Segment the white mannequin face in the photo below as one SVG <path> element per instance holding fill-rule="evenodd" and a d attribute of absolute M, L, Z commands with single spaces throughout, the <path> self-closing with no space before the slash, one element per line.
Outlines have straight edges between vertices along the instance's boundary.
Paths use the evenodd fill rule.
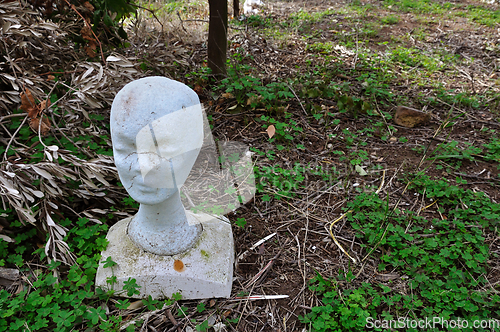
<path fill-rule="evenodd" d="M 193 166 L 203 142 L 203 118 L 201 106 L 195 93 L 182 83 L 159 77 L 150 77 L 130 83 L 121 90 L 113 102 L 111 118 L 111 128 L 115 161 L 121 181 L 132 198 L 142 204 L 153 205 L 163 202 L 177 192 L 184 183 Z"/>

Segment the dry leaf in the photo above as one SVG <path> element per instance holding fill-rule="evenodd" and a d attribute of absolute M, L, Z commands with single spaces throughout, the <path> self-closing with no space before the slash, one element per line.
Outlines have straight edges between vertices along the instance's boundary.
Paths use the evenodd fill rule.
<path fill-rule="evenodd" d="M 42 123 L 40 125 L 40 118 L 32 118 L 29 123 L 30 128 L 35 132 L 38 133 L 38 130 L 40 126 L 40 131 L 41 135 L 45 136 L 50 130 L 50 123 L 48 119 L 49 118 L 43 117 Z"/>
<path fill-rule="evenodd" d="M 132 302 L 127 308 L 127 310 L 133 310 L 138 309 L 144 306 L 144 304 L 142 300 L 137 300 L 139 301 Z"/>
<path fill-rule="evenodd" d="M 92 12 L 94 11 L 94 7 L 87 1 L 83 3 L 83 6 Z"/>
<path fill-rule="evenodd" d="M 276 130 L 274 126 L 275 125 L 270 125 L 267 129 L 266 131 L 270 139 L 271 138 L 275 135 Z"/>
<path fill-rule="evenodd" d="M 50 100 L 49 99 L 42 101 L 39 106 L 41 111 L 49 108 L 51 104 Z"/>
<path fill-rule="evenodd" d="M 80 31 L 81 34 L 83 39 L 90 41 L 95 41 L 95 39 L 93 37 L 91 29 L 86 25 L 85 25 Z"/>
<path fill-rule="evenodd" d="M 193 90 L 198 94 L 201 94 L 203 90 L 202 86 L 201 86 L 197 84 L 196 84 Z"/>
<path fill-rule="evenodd" d="M 34 108 L 30 108 L 27 112 L 28 112 L 28 116 L 30 119 L 34 119 L 38 117 L 39 113 L 39 108 L 37 107 L 32 107 Z"/>
<path fill-rule="evenodd" d="M 34 98 L 31 93 L 28 89 L 25 89 L 25 92 L 21 93 L 21 103 L 22 103 L 20 108 L 24 111 L 29 113 L 29 111 L 35 107 L 36 107 L 36 104 Z"/>
<path fill-rule="evenodd" d="M 90 57 L 95 57 L 96 55 L 97 44 L 93 41 L 89 41 L 89 45 L 84 47 L 86 54 Z"/>

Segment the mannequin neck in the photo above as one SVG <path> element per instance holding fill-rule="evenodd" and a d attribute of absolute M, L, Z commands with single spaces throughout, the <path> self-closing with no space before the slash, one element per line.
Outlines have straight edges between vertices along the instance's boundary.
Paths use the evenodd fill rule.
<path fill-rule="evenodd" d="M 180 198 L 179 189 L 176 192 L 163 202 L 153 205 L 141 204 L 138 212 L 134 218 L 137 225 L 141 225 L 158 231 L 167 230 L 186 223 L 187 221 L 185 210 Z"/>

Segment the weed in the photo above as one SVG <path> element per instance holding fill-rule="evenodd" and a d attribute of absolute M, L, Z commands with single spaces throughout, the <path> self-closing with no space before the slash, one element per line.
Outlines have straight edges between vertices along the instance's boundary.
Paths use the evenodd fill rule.
<path fill-rule="evenodd" d="M 371 108 L 370 104 L 360 98 L 343 95 L 338 99 L 337 104 L 338 108 L 340 112 L 346 112 L 350 114 L 356 119 L 361 114 L 366 114 Z"/>
<path fill-rule="evenodd" d="M 360 32 L 358 36 L 358 38 L 370 38 L 377 37 L 379 34 L 381 28 L 380 27 L 377 23 L 370 22 L 363 24 L 363 25 L 360 30 Z"/>
<path fill-rule="evenodd" d="M 237 226 L 241 228 L 244 228 L 247 223 L 246 219 L 244 218 L 237 218 L 237 220 L 233 223 Z"/>
<path fill-rule="evenodd" d="M 471 161 L 475 160 L 475 156 L 479 155 L 482 151 L 482 149 L 475 147 L 470 143 L 464 143 L 464 147 L 460 149 L 458 141 L 454 141 L 439 144 L 437 148 L 433 152 L 434 156 L 430 158 L 433 159 L 447 160 L 452 163 L 458 168 L 462 165 L 461 160 L 467 160 Z"/>
<path fill-rule="evenodd" d="M 497 259 L 498 254 L 490 253 L 485 238 L 485 230 L 495 230 L 500 219 L 500 205 L 492 202 L 485 194 L 461 189 L 442 180 L 436 181 L 426 176 L 418 175 L 410 187 L 423 195 L 428 200 L 438 200 L 440 214 L 447 217 L 428 219 L 411 211 L 397 212 L 389 218 L 387 204 L 374 193 L 362 193 L 346 206 L 352 212 L 347 218 L 357 233 L 356 237 L 363 242 L 362 247 L 373 246 L 378 243 L 383 248 L 377 270 L 395 272 L 409 279 L 400 281 L 413 291 L 410 295 L 391 292 L 391 288 L 381 284 L 377 286 L 362 283 L 358 288 L 337 289 L 336 280 L 326 280 L 318 274 L 311 282 L 310 288 L 323 295 L 322 305 L 312 309 L 310 313 L 300 319 L 309 324 L 317 331 L 340 330 L 345 331 L 357 331 L 370 325 L 370 319 L 382 319 L 389 320 L 395 317 L 442 317 L 447 320 L 456 319 L 476 320 L 500 316 L 500 311 L 497 306 L 500 297 L 494 290 L 488 291 L 488 283 L 484 276 L 487 271 L 486 263 L 488 259 Z M 460 331 L 473 331 L 471 326 Z"/>
<path fill-rule="evenodd" d="M 376 308 L 382 304 L 385 297 L 381 295 L 377 296 L 377 292 L 370 284 L 363 283 L 363 286 L 357 289 L 348 289 L 341 291 L 335 286 L 335 281 L 326 280 L 318 273 L 316 277 L 310 280 L 310 289 L 318 292 L 323 295 L 322 300 L 324 305 L 313 307 L 310 313 L 300 318 L 302 322 L 310 325 L 314 331 L 322 332 L 331 331 L 361 331 L 366 325 L 366 320 L 370 317 L 377 317 Z"/>
<path fill-rule="evenodd" d="M 470 5 L 465 7 L 463 11 L 459 11 L 456 15 L 459 16 L 466 17 L 480 24 L 487 25 L 485 26 L 493 27 L 499 23 L 500 23 L 500 10 L 493 10 L 480 6 Z"/>
<path fill-rule="evenodd" d="M 271 197 L 267 193 L 274 193 L 274 198 L 279 199 L 282 197 L 288 198 L 295 197 L 298 190 L 304 187 L 306 178 L 306 173 L 311 174 L 311 176 L 316 176 L 329 183 L 334 183 L 339 173 L 334 167 L 330 168 L 326 168 L 319 165 L 301 165 L 300 163 L 296 163 L 292 169 L 286 169 L 276 166 L 271 166 L 255 167 L 254 171 L 256 178 L 256 188 L 258 193 L 266 193 L 262 199 L 264 201 L 270 201 Z"/>
<path fill-rule="evenodd" d="M 301 10 L 297 11 L 299 12 L 294 13 L 288 17 L 288 27 L 301 27 L 303 28 L 312 24 L 320 21 L 324 18 L 329 15 L 335 14 L 335 11 L 331 10 L 320 12 L 311 13 Z"/>
<path fill-rule="evenodd" d="M 385 24 L 391 25 L 395 25 L 395 24 L 399 23 L 399 16 L 394 15 L 391 15 L 381 18 L 381 22 Z"/>
<path fill-rule="evenodd" d="M 457 3 L 443 2 L 445 3 L 426 0 L 404 0 L 400 1 L 392 0 L 384 0 L 386 5 L 396 6 L 403 11 L 436 15 L 444 15 L 465 17 L 480 24 L 492 27 L 500 22 L 500 10 L 494 10 L 478 5 L 471 5 L 465 6 Z"/>
<path fill-rule="evenodd" d="M 305 179 L 304 168 L 300 164 L 296 164 L 294 168 L 290 170 L 287 170 L 280 167 L 263 167 L 255 169 L 256 183 L 256 188 L 258 192 L 265 192 L 270 191 L 276 193 L 275 198 L 279 200 L 281 196 L 288 197 L 292 197 L 296 195 L 295 192 L 302 187 Z"/>
<path fill-rule="evenodd" d="M 500 141 L 497 137 L 493 137 L 490 141 L 489 143 L 483 145 L 487 150 L 487 152 L 485 156 L 484 155 L 485 160 L 489 160 L 493 161 L 500 162 Z"/>
<path fill-rule="evenodd" d="M 275 23 L 274 23 L 272 18 L 270 17 L 263 16 L 257 15 L 252 15 L 248 17 L 247 16 L 246 23 L 247 24 L 253 27 L 269 27 L 267 28 L 274 26 Z"/>
<path fill-rule="evenodd" d="M 16 246 L 12 247 L 0 239 L 0 265 L 11 265 L 16 264 L 27 277 L 28 284 L 16 294 L 11 294 L 5 290 L 0 290 L 0 331 L 26 331 L 29 325 L 29 331 L 67 331 L 89 329 L 108 331 L 117 331 L 122 324 L 123 317 L 108 314 L 103 306 L 99 305 L 102 301 L 108 301 L 113 292 L 108 293 L 98 288 L 94 288 L 94 281 L 100 258 L 100 253 L 108 246 L 105 237 L 108 227 L 105 223 L 98 224 L 81 217 L 74 225 L 69 219 L 58 220 L 58 225 L 69 229 L 64 239 L 68 244 L 72 254 L 76 256 L 76 263 L 70 267 L 62 267 L 60 262 L 52 261 L 48 266 L 48 271 L 34 270 L 30 267 L 24 268 L 25 264 L 24 256 L 31 261 L 33 255 L 39 256 L 42 260 L 46 258 L 44 248 L 39 249 L 33 246 L 36 229 L 20 234 L 16 238 Z M 138 286 L 133 278 L 125 283 L 124 290 L 130 294 L 137 293 Z M 149 310 L 156 309 L 160 305 L 159 301 L 149 298 L 142 301 Z M 116 308 L 125 309 L 131 303 L 127 300 L 117 302 Z M 116 264 L 108 257 L 105 261 L 106 266 L 111 267 Z M 135 324 L 131 324 L 126 330 L 132 332 L 135 328 Z M 55 277 L 64 272 L 64 277 Z M 19 221 L 13 221 L 15 227 Z M 13 256 L 12 252 L 20 253 Z"/>
<path fill-rule="evenodd" d="M 269 125 L 273 125 L 275 128 L 275 133 L 274 137 L 270 138 L 270 143 L 276 140 L 284 142 L 290 142 L 294 140 L 299 134 L 303 132 L 303 128 L 299 127 L 297 122 L 292 119 L 292 115 L 289 113 L 285 113 L 284 117 L 289 120 L 286 122 L 281 122 L 271 117 L 263 115 L 261 116 L 260 121 L 266 122 L 261 126 L 265 129 L 269 127 Z"/>
<path fill-rule="evenodd" d="M 331 42 L 321 43 L 323 42 L 315 42 L 317 43 L 309 44 L 306 47 L 307 52 L 308 51 L 315 52 L 326 54 L 330 54 L 334 49 L 335 45 Z"/>
<path fill-rule="evenodd" d="M 444 67 L 444 63 L 438 59 L 423 53 L 419 50 L 411 48 L 399 47 L 395 47 L 391 52 L 391 56 L 392 60 L 402 63 L 411 68 L 416 67 L 422 67 L 429 71 L 429 72 L 433 72 L 441 69 Z"/>
<path fill-rule="evenodd" d="M 220 82 L 219 89 L 234 96 L 239 105 L 248 105 L 253 108 L 262 105 L 269 109 L 280 105 L 281 103 L 294 96 L 286 83 L 278 82 L 271 82 L 264 85 L 260 79 L 251 75 L 254 70 L 251 66 L 239 63 L 244 60 L 241 55 L 235 53 L 234 57 L 235 63 L 231 62 L 228 66 L 227 73 L 227 77 Z"/>
<path fill-rule="evenodd" d="M 450 90 L 438 89 L 436 97 L 449 104 L 454 104 L 478 109 L 483 103 L 481 99 L 484 97 L 478 95 L 473 95 L 466 92 L 462 92 L 456 93 L 456 91 L 452 89 Z"/>

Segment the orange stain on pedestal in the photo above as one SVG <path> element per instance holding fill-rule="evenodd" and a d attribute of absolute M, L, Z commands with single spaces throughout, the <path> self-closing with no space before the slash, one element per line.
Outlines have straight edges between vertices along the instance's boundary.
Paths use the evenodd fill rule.
<path fill-rule="evenodd" d="M 183 262 L 180 260 L 175 260 L 174 263 L 174 270 L 178 272 L 183 272 L 185 270 L 185 266 Z"/>

